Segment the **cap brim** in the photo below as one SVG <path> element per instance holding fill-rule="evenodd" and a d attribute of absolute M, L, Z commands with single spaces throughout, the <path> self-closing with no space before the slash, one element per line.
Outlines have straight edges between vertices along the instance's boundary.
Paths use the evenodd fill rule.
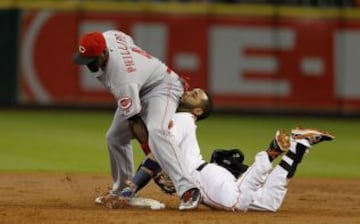
<path fill-rule="evenodd" d="M 90 64 L 95 61 L 97 57 L 84 57 L 79 54 L 81 53 L 75 53 L 73 57 L 73 62 L 77 64 L 84 65 Z"/>

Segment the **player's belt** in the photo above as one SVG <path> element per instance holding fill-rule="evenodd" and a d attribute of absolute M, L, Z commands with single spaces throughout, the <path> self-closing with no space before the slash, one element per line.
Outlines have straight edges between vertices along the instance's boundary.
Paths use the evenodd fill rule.
<path fill-rule="evenodd" d="M 195 170 L 200 171 L 209 163 L 205 162 L 203 163 Z"/>

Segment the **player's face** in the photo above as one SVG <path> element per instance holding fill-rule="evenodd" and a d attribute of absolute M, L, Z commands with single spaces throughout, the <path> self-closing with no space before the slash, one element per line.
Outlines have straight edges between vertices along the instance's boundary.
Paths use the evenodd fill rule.
<path fill-rule="evenodd" d="M 193 90 L 184 92 L 183 96 L 181 98 L 180 102 L 180 106 L 183 107 L 190 109 L 198 107 L 201 107 L 202 103 L 204 100 L 208 100 L 208 97 L 204 90 L 203 90 L 199 88 L 194 88 Z"/>
<path fill-rule="evenodd" d="M 100 67 L 99 62 L 99 56 L 96 60 L 91 63 L 86 65 L 91 72 L 96 72 L 98 71 Z"/>
<path fill-rule="evenodd" d="M 91 72 L 97 72 L 101 67 L 103 65 L 106 58 L 106 54 L 104 53 L 102 54 L 95 59 L 97 60 L 95 60 L 91 63 L 86 65 Z"/>

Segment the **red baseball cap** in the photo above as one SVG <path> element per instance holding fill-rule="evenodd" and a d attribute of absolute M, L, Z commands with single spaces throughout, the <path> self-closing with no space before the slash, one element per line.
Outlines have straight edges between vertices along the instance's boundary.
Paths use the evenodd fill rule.
<path fill-rule="evenodd" d="M 90 32 L 92 33 L 87 33 L 82 36 L 79 41 L 78 52 L 74 53 L 73 59 L 74 63 L 84 65 L 89 64 L 95 61 L 98 56 L 105 50 L 106 46 L 106 44 L 104 36 L 99 32 Z"/>

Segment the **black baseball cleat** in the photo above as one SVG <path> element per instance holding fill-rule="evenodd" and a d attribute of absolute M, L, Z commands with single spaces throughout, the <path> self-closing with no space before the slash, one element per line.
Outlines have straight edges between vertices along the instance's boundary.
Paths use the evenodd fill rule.
<path fill-rule="evenodd" d="M 184 193 L 181 198 L 181 202 L 179 208 L 179 210 L 191 210 L 197 208 L 197 207 L 199 204 L 201 199 L 201 195 L 199 189 L 195 188 L 192 188 Z"/>

